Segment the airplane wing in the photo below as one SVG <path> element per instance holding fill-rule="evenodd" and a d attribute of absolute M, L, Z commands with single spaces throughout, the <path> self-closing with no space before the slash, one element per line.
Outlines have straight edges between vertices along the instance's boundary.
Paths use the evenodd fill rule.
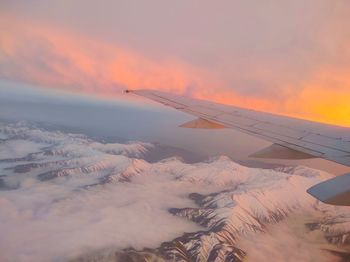
<path fill-rule="evenodd" d="M 225 105 L 203 100 L 194 99 L 154 90 L 126 90 L 125 92 L 143 96 L 167 106 L 172 107 L 183 112 L 196 116 L 198 119 L 189 122 L 182 125 L 182 127 L 193 128 L 231 128 L 263 139 L 274 143 L 267 148 L 253 154 L 252 157 L 269 158 L 300 159 L 311 158 L 321 158 L 336 162 L 350 167 L 350 128 L 335 126 L 278 115 Z M 350 197 L 343 197 L 338 200 L 334 201 L 334 197 L 340 194 L 350 195 L 350 185 L 349 180 L 346 188 L 344 188 L 344 180 L 337 180 L 336 178 L 332 180 L 332 201 L 328 200 L 330 196 L 325 197 L 325 187 L 327 192 L 327 181 L 322 183 L 323 190 L 318 190 L 317 185 L 311 188 L 308 192 L 320 200 L 327 203 L 343 205 L 350 205 Z M 338 193 L 336 189 L 340 187 L 333 186 L 338 183 L 343 185 Z"/>

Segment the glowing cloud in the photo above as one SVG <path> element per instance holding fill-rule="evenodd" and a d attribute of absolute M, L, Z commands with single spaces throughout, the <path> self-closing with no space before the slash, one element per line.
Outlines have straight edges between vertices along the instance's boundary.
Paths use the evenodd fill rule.
<path fill-rule="evenodd" d="M 43 25 L 28 19 L 19 19 L 15 16 L 7 14 L 1 14 L 0 19 L 2 25 L 2 32 L 0 36 L 0 78 L 27 82 L 74 92 L 83 93 L 106 97 L 118 96 L 124 88 L 144 88 L 159 89 L 224 103 L 324 122 L 342 125 L 350 125 L 350 68 L 348 63 L 338 64 L 336 57 L 333 63 L 320 62 L 318 66 L 313 66 L 299 79 L 289 72 L 279 75 L 280 71 L 292 71 L 293 69 L 281 65 L 279 69 L 279 59 L 257 57 L 256 61 L 251 62 L 239 69 L 235 64 L 235 80 L 229 77 L 230 71 L 213 70 L 206 66 L 191 63 L 177 56 L 168 55 L 157 58 L 124 46 L 90 37 L 50 25 Z M 350 54 L 344 51 L 344 56 L 350 58 Z M 266 68 L 271 62 L 274 67 Z M 346 50 L 343 44 L 341 50 Z M 261 85 L 265 88 L 255 88 Z"/>
<path fill-rule="evenodd" d="M 63 31 L 53 27 L 46 27 L 26 21 L 20 21 L 6 17 L 1 17 L 1 23 L 11 25 L 2 34 L 0 39 L 1 61 L 1 77 L 8 79 L 14 79 L 37 83 L 37 84 L 60 88 L 78 92 L 87 92 L 104 96 L 116 93 L 124 88 L 161 88 L 177 92 L 185 92 L 191 83 L 199 83 L 210 80 L 210 75 L 201 81 L 201 76 L 207 73 L 173 59 L 162 61 L 153 61 L 131 50 Z"/>

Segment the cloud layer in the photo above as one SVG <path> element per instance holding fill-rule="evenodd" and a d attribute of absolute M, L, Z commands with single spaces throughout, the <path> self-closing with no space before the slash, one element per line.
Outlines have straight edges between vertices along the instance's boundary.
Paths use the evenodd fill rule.
<path fill-rule="evenodd" d="M 106 144 L 97 142 L 82 135 L 46 131 L 20 123 L 13 125 L 0 124 L 0 134 L 5 141 L 0 142 L 0 150 L 14 146 L 18 152 L 0 160 L 1 177 L 0 182 L 0 261 L 46 261 L 51 260 L 64 261 L 78 257 L 84 257 L 108 250 L 120 251 L 125 248 L 158 248 L 162 243 L 181 237 L 186 249 L 199 259 L 206 261 L 213 252 L 221 261 L 241 247 L 250 257 L 266 257 L 272 253 L 281 258 L 285 257 L 308 261 L 310 250 L 323 258 L 335 258 L 328 253 L 325 257 L 320 247 L 334 248 L 327 243 L 322 235 L 327 234 L 329 241 L 340 246 L 350 244 L 349 231 L 350 215 L 348 209 L 321 204 L 305 192 L 308 187 L 330 177 L 327 173 L 303 167 L 281 168 L 274 170 L 248 168 L 233 162 L 228 157 L 218 157 L 206 162 L 187 164 L 174 157 L 151 164 L 139 158 L 154 149 L 155 145 L 144 143 L 120 144 L 114 143 Z M 319 238 L 323 239 L 322 246 L 305 238 L 296 245 L 296 236 L 289 234 L 293 227 L 282 222 L 288 216 L 300 212 L 302 217 L 310 215 L 314 230 L 318 227 Z M 281 249 L 282 243 L 291 244 L 294 248 Z M 268 226 L 277 223 L 277 230 L 270 232 Z M 262 242 L 252 241 L 257 235 Z M 304 227 L 304 220 L 297 225 Z"/>
<path fill-rule="evenodd" d="M 348 50 L 350 21 L 348 16 L 349 4 L 345 2 L 313 1 L 271 1 L 267 3 L 226 1 L 221 5 L 207 1 L 202 2 L 199 9 L 197 1 L 179 1 L 165 4 L 158 0 L 125 3 L 107 0 L 97 6 L 91 1 L 77 1 L 73 4 L 64 0 L 48 4 L 44 1 L 36 1 L 35 5 L 19 1 L 4 3 L 1 15 L 2 33 L 0 37 L 0 78 L 19 80 L 46 86 L 102 96 L 117 96 L 123 88 L 154 88 L 251 108 L 302 117 L 336 124 L 349 125 L 350 71 L 350 55 Z M 79 12 L 83 5 L 85 12 Z"/>

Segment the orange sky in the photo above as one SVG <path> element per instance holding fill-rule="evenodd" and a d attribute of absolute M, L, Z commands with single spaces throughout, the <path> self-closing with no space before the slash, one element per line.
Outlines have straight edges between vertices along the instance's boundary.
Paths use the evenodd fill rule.
<path fill-rule="evenodd" d="M 178 57 L 169 55 L 156 59 L 134 49 L 75 32 L 52 25 L 44 25 L 29 19 L 20 18 L 3 13 L 0 17 L 1 30 L 0 39 L 0 78 L 31 83 L 50 88 L 62 89 L 74 92 L 107 97 L 118 96 L 123 89 L 129 88 L 134 89 L 143 88 L 158 89 L 238 106 L 245 107 L 340 125 L 350 126 L 350 73 L 348 65 L 334 63 L 328 64 L 321 63 L 313 68 L 301 81 L 292 83 L 286 82 L 275 87 L 276 96 L 271 89 L 267 95 L 245 95 L 236 91 L 229 81 L 222 79 L 221 74 L 203 67 L 189 63 Z M 274 73 L 266 70 L 254 68 L 252 72 L 252 79 L 257 82 L 261 79 Z"/>

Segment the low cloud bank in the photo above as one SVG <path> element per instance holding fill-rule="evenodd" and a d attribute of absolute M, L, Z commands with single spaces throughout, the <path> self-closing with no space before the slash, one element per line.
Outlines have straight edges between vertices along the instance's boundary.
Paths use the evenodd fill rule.
<path fill-rule="evenodd" d="M 111 249 L 120 250 L 131 247 L 139 250 L 146 247 L 156 249 L 163 243 L 181 236 L 186 232 L 206 232 L 197 241 L 195 246 L 192 241 L 184 244 L 203 260 L 207 260 L 212 249 L 217 245 L 222 245 L 223 232 L 228 232 L 236 237 L 265 232 L 265 225 L 282 222 L 289 213 L 298 211 L 316 214 L 318 226 L 323 229 L 334 242 L 343 245 L 349 244 L 350 213 L 348 209 L 322 205 L 305 192 L 306 188 L 332 175 L 320 171 L 301 167 L 272 170 L 248 168 L 235 163 L 226 157 L 218 157 L 205 162 L 190 164 L 183 163 L 177 158 L 170 158 L 154 163 L 147 162 L 141 159 L 154 149 L 155 145 L 146 143 L 112 144 L 99 143 L 83 135 L 70 134 L 43 130 L 23 124 L 7 125 L 0 123 L 0 135 L 4 140 L 0 142 L 0 152 L 13 152 L 0 160 L 1 175 L 0 180 L 0 261 L 29 261 L 66 260 L 81 256 L 94 250 Z M 303 253 L 291 254 L 289 249 L 281 250 L 281 243 L 288 238 L 288 224 L 284 224 L 286 234 L 278 233 L 279 243 L 264 235 L 257 238 L 270 244 L 267 251 L 259 242 L 247 240 L 242 246 L 248 257 L 264 257 L 272 250 L 282 257 L 288 256 L 307 260 Z M 225 257 L 231 249 L 226 247 L 220 250 L 218 257 Z M 321 248 L 313 246 L 313 251 L 318 252 Z"/>

